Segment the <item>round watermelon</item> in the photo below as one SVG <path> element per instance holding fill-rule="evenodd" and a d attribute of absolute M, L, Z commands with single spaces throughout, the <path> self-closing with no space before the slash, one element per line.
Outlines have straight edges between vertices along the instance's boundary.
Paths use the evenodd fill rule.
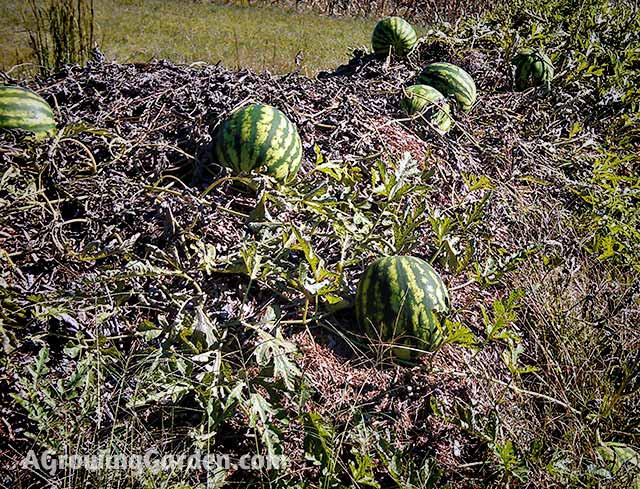
<path fill-rule="evenodd" d="M 229 168 L 237 174 L 247 174 L 254 170 L 264 168 L 268 174 L 280 181 L 289 181 L 298 172 L 302 159 L 302 143 L 295 125 L 278 109 L 268 105 L 254 104 L 235 111 L 225 120 L 220 125 L 215 136 L 214 149 L 218 163 Z"/>
<path fill-rule="evenodd" d="M 15 86 L 0 86 L 0 129 L 22 129 L 26 131 L 32 132 L 39 136 L 50 133 L 55 129 L 56 125 L 53 112 L 49 104 L 41 97 L 31 90 Z"/>
<path fill-rule="evenodd" d="M 374 29 L 372 37 L 372 45 L 375 54 L 380 57 L 385 57 L 389 55 L 390 51 L 401 57 L 405 57 L 413 49 L 417 42 L 417 36 L 413 27 L 406 21 L 399 17 L 389 17 L 379 21 Z"/>
<path fill-rule="evenodd" d="M 550 83 L 554 76 L 554 68 L 552 62 L 545 54 L 533 49 L 528 48 L 520 50 L 512 60 L 516 68 L 515 78 L 516 80 L 516 90 L 522 90 L 531 87 Z"/>
<path fill-rule="evenodd" d="M 405 94 L 401 106 L 405 113 L 413 119 L 428 121 L 440 134 L 446 134 L 452 126 L 453 120 L 450 114 L 450 107 L 445 98 L 441 93 L 434 88 L 426 85 L 413 85 L 405 88 Z"/>
<path fill-rule="evenodd" d="M 366 270 L 359 283 L 356 295 L 356 315 L 358 322 L 368 337 L 375 341 L 392 344 L 392 351 L 401 360 L 411 360 L 420 355 L 421 350 L 435 350 L 442 343 L 441 316 L 449 311 L 449 298 L 447 288 L 438 274 L 428 263 L 421 259 L 409 256 L 393 256 L 378 259 Z"/>
<path fill-rule="evenodd" d="M 454 97 L 461 108 L 467 113 L 476 101 L 477 93 L 475 84 L 473 78 L 463 69 L 453 64 L 444 62 L 428 64 L 422 71 L 418 78 L 418 83 L 433 87 L 447 97 Z"/>

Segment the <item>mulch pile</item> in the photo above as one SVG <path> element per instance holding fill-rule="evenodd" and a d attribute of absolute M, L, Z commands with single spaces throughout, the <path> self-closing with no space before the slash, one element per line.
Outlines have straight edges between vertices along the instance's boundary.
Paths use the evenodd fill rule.
<path fill-rule="evenodd" d="M 130 65 L 90 63 L 29 84 L 55 107 L 60 127 L 69 126 L 63 137 L 29 145 L 20 132 L 0 133 L 0 299 L 13 316 L 3 321 L 24 336 L 45 337 L 52 345 L 52 357 L 62 360 L 63 337 L 82 332 L 91 337 L 98 329 L 97 309 L 90 309 L 126 272 L 163 253 L 170 254 L 176 242 L 187 246 L 192 232 L 214 248 L 219 257 L 228 254 L 248 237 L 244 220 L 227 209 L 248 213 L 256 204 L 254 197 L 226 181 L 201 198 L 202 191 L 227 172 L 211 162 L 208 149 L 213 131 L 220 120 L 241 104 L 260 101 L 281 108 L 298 126 L 304 145 L 303 175 L 315 165 L 317 146 L 325 159 L 365 166 L 375 157 L 400 156 L 407 150 L 426 167 L 434 168 L 442 207 L 467 194 L 461 174 L 487 175 L 495 182 L 521 186 L 518 175 L 536 173 L 539 179 L 554 179 L 549 166 L 539 164 L 547 157 L 545 139 L 552 140 L 562 128 L 545 128 L 544 115 L 537 115 L 538 93 L 511 93 L 508 62 L 490 53 L 463 53 L 457 56 L 444 44 L 422 45 L 410 61 L 385 63 L 357 52 L 347 65 L 310 79 L 295 73 L 283 76 L 245 71 L 232 72 L 219 65 L 178 66 L 165 61 Z M 289 334 L 304 354 L 300 364 L 321 396 L 312 400 L 314 409 L 348 419 L 355 398 L 387 415 L 378 421 L 420 450 L 436 450 L 443 462 L 452 457 L 466 458 L 460 441 L 464 434 L 430 415 L 429 396 L 435 392 L 478 405 L 479 386 L 455 374 L 464 369 L 470 355 L 456 348 L 447 349 L 437 361 L 452 374 L 425 373 L 422 369 L 390 366 L 381 369 L 367 363 L 325 329 L 312 336 L 293 327 Z M 445 138 L 399 122 L 398 102 L 404 86 L 414 79 L 421 66 L 431 61 L 453 61 L 467 69 L 477 81 L 480 99 L 471 115 L 456 113 L 457 127 Z M 143 320 L 157 321 L 159 315 L 175 318 L 180 300 L 187 301 L 192 289 L 184 288 L 184 277 L 167 277 L 162 288 L 141 276 L 127 279 L 127 296 L 107 298 L 119 305 L 118 314 L 99 321 L 101 336 L 128 335 Z M 272 300 L 268 291 L 258 291 L 243 305 L 246 279 L 233 275 L 205 273 L 184 257 L 174 256 L 207 294 L 207 311 L 217 322 L 260 311 Z M 509 212 L 512 195 L 507 190 L 497 194 L 489 209 L 493 239 L 506 249 L 520 249 L 523 231 Z M 15 388 L 13 373 L 2 372 L 1 415 L 6 419 L 1 433 L 14 445 L 23 439 L 25 422 L 6 394 Z M 31 305 L 29 297 L 44 297 L 53 304 L 64 304 L 73 314 L 57 314 L 32 322 L 20 314 Z M 490 304 L 489 293 L 470 286 L 454 294 L 455 307 L 463 308 L 479 301 Z M 536 190 L 531 190 L 529 213 L 538 214 L 541 230 L 549 216 Z M 14 356 L 22 354 L 28 363 L 39 346 L 28 340 Z M 473 361 L 499 365 L 499 358 L 485 351 Z M 170 192 L 158 191 L 159 181 L 175 181 Z M 72 366 L 63 360 L 55 367 L 63 377 Z M 131 346 L 124 339 L 114 345 L 124 350 Z M 351 318 L 337 318 L 347 327 Z"/>

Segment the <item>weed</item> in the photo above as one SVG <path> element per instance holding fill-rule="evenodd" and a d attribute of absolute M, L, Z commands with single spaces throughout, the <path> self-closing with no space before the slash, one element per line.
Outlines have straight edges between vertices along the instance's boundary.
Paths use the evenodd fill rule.
<path fill-rule="evenodd" d="M 30 18 L 23 20 L 28 30 L 29 42 L 41 71 L 45 75 L 53 71 L 58 71 L 66 64 L 83 64 L 87 61 L 94 42 L 94 7 L 93 0 L 48 0 L 42 4 L 34 0 L 29 0 Z"/>

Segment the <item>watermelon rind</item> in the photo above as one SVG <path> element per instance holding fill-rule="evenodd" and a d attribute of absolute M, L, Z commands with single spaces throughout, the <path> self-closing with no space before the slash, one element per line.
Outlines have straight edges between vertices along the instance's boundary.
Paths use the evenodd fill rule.
<path fill-rule="evenodd" d="M 530 48 L 526 48 L 518 51 L 512 62 L 515 66 L 515 88 L 519 91 L 529 88 L 542 85 L 549 85 L 555 74 L 553 65 L 550 59 L 543 52 Z"/>
<path fill-rule="evenodd" d="M 453 120 L 450 114 L 450 107 L 443 94 L 434 88 L 426 85 L 412 85 L 404 89 L 404 96 L 401 105 L 401 109 L 413 120 L 425 121 L 435 129 L 439 134 L 445 134 L 449 131 L 453 124 Z"/>
<path fill-rule="evenodd" d="M 457 103 L 463 111 L 469 112 L 476 101 L 477 95 L 477 91 L 475 83 L 473 79 L 465 70 L 458 66 L 451 63 L 443 62 L 438 62 L 427 65 L 422 71 L 418 77 L 417 84 L 427 85 L 433 87 L 447 97 L 454 97 Z"/>
<path fill-rule="evenodd" d="M 375 342 L 389 344 L 394 355 L 401 360 L 413 360 L 425 351 L 433 351 L 439 347 L 443 340 L 441 318 L 449 309 L 449 296 L 446 286 L 436 271 L 426 262 L 420 258 L 409 256 L 391 256 L 378 259 L 371 264 L 361 278 L 357 289 L 355 303 L 357 321 L 368 337 Z"/>
<path fill-rule="evenodd" d="M 52 133 L 56 126 L 55 118 L 51 107 L 45 100 L 34 92 L 28 89 L 16 86 L 8 85 L 0 86 L 0 129 L 21 129 L 35 134 L 38 136 L 44 136 Z"/>
<path fill-rule="evenodd" d="M 417 42 L 417 35 L 413 27 L 405 20 L 400 17 L 388 17 L 379 21 L 375 27 L 372 36 L 372 45 L 374 53 L 379 57 L 387 57 L 391 52 L 400 57 L 405 57 L 412 51 Z"/>
<path fill-rule="evenodd" d="M 302 157 L 302 142 L 296 127 L 284 113 L 272 106 L 261 104 L 252 104 L 235 111 L 218 126 L 214 142 L 214 153 L 219 164 L 229 168 L 236 174 L 244 175 L 261 168 L 277 180 L 285 182 L 291 180 L 300 168 Z"/>

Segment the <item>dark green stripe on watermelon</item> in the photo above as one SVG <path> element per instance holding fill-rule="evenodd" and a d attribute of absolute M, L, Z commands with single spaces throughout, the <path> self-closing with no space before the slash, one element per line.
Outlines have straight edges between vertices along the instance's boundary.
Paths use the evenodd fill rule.
<path fill-rule="evenodd" d="M 412 339 L 413 335 L 411 330 L 407 330 L 402 326 L 411 320 L 413 304 L 411 300 L 412 292 L 406 271 L 406 264 L 399 260 L 394 260 L 389 267 L 393 267 L 395 280 L 397 281 L 398 289 L 392 297 L 392 310 L 395 317 L 395 321 L 391 332 L 393 336 L 390 338 L 395 342 L 402 340 Z"/>
<path fill-rule="evenodd" d="M 450 63 L 441 62 L 428 65 L 423 69 L 418 78 L 418 84 L 427 85 L 433 87 L 447 97 L 454 97 L 461 108 L 465 111 L 469 111 L 475 102 L 477 94 L 475 83 L 470 75 L 461 68 Z"/>
<path fill-rule="evenodd" d="M 55 128 L 55 120 L 53 112 L 48 103 L 38 95 L 30 90 L 14 86 L 0 86 L 0 128 L 9 129 L 21 129 L 32 132 L 38 135 L 49 133 Z"/>
<path fill-rule="evenodd" d="M 28 115 L 16 117 L 8 116 L 4 116 L 0 115 L 0 128 L 7 129 L 21 129 L 38 134 L 44 133 L 50 131 L 52 128 L 49 123 L 45 123 L 37 124 L 33 122 L 27 125 L 24 122 L 27 117 L 31 118 L 32 114 L 28 114 Z"/>
<path fill-rule="evenodd" d="M 255 164 L 257 161 L 262 162 L 266 161 L 267 151 L 272 147 L 276 133 L 280 127 L 283 115 L 280 111 L 274 111 L 272 120 L 267 135 L 266 139 L 264 143 L 261 147 L 259 152 L 258 157 L 253 163 Z"/>
<path fill-rule="evenodd" d="M 270 166 L 269 169 L 270 173 L 276 176 L 282 172 L 286 171 L 287 174 L 295 174 L 298 170 L 301 162 L 302 152 L 302 148 L 301 141 L 297 133 L 292 134 L 291 141 L 284 154 L 279 160 L 279 162 Z"/>
<path fill-rule="evenodd" d="M 249 114 L 244 112 L 240 112 L 233 118 L 232 125 L 233 129 L 234 143 L 232 147 L 235 155 L 237 155 L 237 159 L 238 163 L 236 167 L 240 171 L 249 171 L 252 167 L 247 168 L 243 165 L 242 150 L 243 146 L 242 141 L 242 128 Z"/>
<path fill-rule="evenodd" d="M 257 137 L 258 125 L 258 121 L 261 116 L 261 112 L 254 114 L 251 118 L 251 130 L 250 132 L 249 141 L 255 141 Z M 251 162 L 251 167 L 253 167 L 257 158 L 257 155 L 260 148 L 259 148 L 254 145 L 247 145 L 248 151 L 248 156 Z"/>

